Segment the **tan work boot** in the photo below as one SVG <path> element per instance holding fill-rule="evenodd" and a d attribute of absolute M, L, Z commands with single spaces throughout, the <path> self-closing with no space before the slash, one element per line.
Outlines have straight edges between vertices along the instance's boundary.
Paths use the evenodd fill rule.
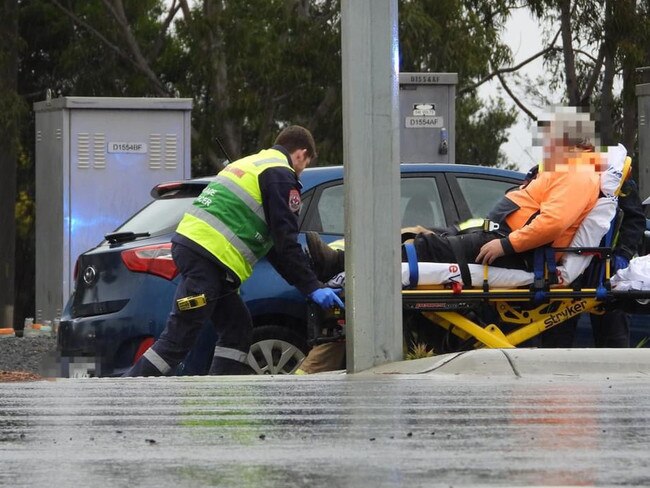
<path fill-rule="evenodd" d="M 318 279 L 324 283 L 340 272 L 344 271 L 344 252 L 342 251 L 333 249 L 320 239 L 320 235 L 316 232 L 311 231 L 306 233 L 306 238 L 308 250 L 314 265 L 314 270 Z"/>

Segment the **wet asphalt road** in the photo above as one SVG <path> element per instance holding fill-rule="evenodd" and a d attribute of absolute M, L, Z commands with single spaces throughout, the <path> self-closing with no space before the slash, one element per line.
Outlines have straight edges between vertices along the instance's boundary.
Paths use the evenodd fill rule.
<path fill-rule="evenodd" d="M 295 377 L 112 379 L 64 379 L 26 383 L 0 384 L 0 487 L 184 487 L 207 486 L 242 487 L 389 487 L 490 485 L 495 486 L 614 485 L 619 484 L 650 485 L 650 382 L 644 374 L 613 377 L 532 376 L 527 378 L 400 375 L 369 377 L 330 375 Z"/>

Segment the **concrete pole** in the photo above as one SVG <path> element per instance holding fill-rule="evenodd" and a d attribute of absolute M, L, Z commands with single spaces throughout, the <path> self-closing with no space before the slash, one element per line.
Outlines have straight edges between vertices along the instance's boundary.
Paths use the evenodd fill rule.
<path fill-rule="evenodd" d="M 343 133 L 345 175 L 346 305 L 347 369 L 350 374 L 381 364 L 402 359 L 402 334 L 399 221 L 400 209 L 399 133 L 397 0 L 343 0 L 341 4 Z"/>

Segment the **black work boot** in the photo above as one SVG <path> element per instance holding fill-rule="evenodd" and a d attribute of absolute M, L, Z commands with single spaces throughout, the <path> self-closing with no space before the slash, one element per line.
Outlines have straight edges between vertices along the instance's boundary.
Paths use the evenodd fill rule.
<path fill-rule="evenodd" d="M 256 373 L 248 363 L 244 363 L 226 358 L 218 357 L 219 358 L 214 358 L 209 371 L 208 375 L 251 375 Z"/>
<path fill-rule="evenodd" d="M 314 270 L 318 279 L 324 283 L 337 274 L 344 271 L 344 252 L 340 250 L 336 250 L 329 247 L 326 243 L 322 241 L 318 233 L 312 231 L 306 233 L 306 238 L 308 250 L 314 266 Z"/>

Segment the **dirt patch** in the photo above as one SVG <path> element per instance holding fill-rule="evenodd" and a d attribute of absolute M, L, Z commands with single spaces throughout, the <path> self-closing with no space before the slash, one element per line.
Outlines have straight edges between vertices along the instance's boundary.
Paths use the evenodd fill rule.
<path fill-rule="evenodd" d="M 14 371 L 0 371 L 0 383 L 9 382 L 16 382 L 37 381 L 45 379 L 45 378 L 37 374 L 28 372 Z"/>
<path fill-rule="evenodd" d="M 34 337 L 10 337 L 0 338 L 0 371 L 24 373 L 31 373 L 39 377 L 46 376 L 56 376 L 45 365 L 56 361 L 56 338 L 51 336 L 36 336 Z M 0 381 L 8 381 L 1 378 L 0 376 Z M 29 381 L 20 379 L 19 381 Z"/>

